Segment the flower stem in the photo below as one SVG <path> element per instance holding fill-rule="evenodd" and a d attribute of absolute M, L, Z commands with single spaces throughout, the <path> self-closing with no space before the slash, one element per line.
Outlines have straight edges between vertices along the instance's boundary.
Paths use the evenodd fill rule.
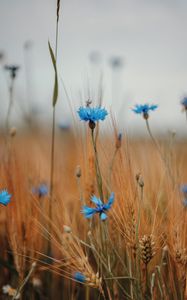
<path fill-rule="evenodd" d="M 23 281 L 17 290 L 15 294 L 12 299 L 12 300 L 19 299 L 16 297 L 18 297 L 26 284 L 30 278 L 35 269 L 36 265 L 35 261 L 34 264 L 33 262 L 30 270 L 28 274 Z"/>
<path fill-rule="evenodd" d="M 49 210 L 49 218 L 51 221 L 52 217 L 52 211 L 54 186 L 54 176 L 55 158 L 55 115 L 56 111 L 55 109 L 55 105 L 53 105 L 53 111 L 52 124 L 52 128 L 51 147 L 51 157 L 50 176 L 50 185 Z M 59 16 L 57 12 L 56 27 L 55 50 L 55 59 L 57 62 L 57 58 L 58 40 L 58 26 Z M 51 251 L 51 243 L 49 239 L 48 248 L 48 254 L 50 257 Z M 57 1 L 57 10 L 58 12 L 58 9 L 59 1 Z M 49 228 L 49 233 L 50 235 L 51 228 Z"/>
<path fill-rule="evenodd" d="M 108 175 L 107 188 L 110 193 L 111 189 L 111 187 L 110 189 L 112 180 L 112 175 L 115 159 L 119 148 L 116 148 L 113 154 L 111 162 L 109 166 L 109 171 Z M 108 195 L 107 193 L 107 197 L 108 199 Z"/>
<path fill-rule="evenodd" d="M 103 191 L 102 182 L 102 178 L 99 164 L 97 148 L 96 144 L 96 140 L 94 138 L 94 129 L 91 129 L 91 133 L 92 141 L 95 157 L 95 164 L 96 176 L 98 189 L 101 200 L 104 202 Z"/>
<path fill-rule="evenodd" d="M 140 261 L 139 250 L 140 252 L 139 245 L 139 235 L 141 219 L 141 213 L 142 209 L 143 201 L 144 190 L 142 186 L 141 189 L 141 191 L 138 208 L 138 213 L 136 227 L 135 236 L 136 234 L 136 252 L 137 250 L 136 257 L 136 264 L 135 266 L 137 274 L 138 279 L 137 286 L 138 284 L 138 289 L 140 292 L 141 288 L 141 270 Z"/>
<path fill-rule="evenodd" d="M 160 155 L 160 156 L 166 167 L 166 171 L 167 170 L 169 175 L 171 179 L 173 184 L 174 184 L 174 178 L 171 172 L 170 165 L 169 167 L 168 163 L 163 154 L 158 143 L 154 137 L 151 131 L 149 124 L 148 119 L 146 119 L 146 125 L 147 129 L 152 141 Z"/>
<path fill-rule="evenodd" d="M 52 211 L 53 206 L 54 188 L 54 179 L 55 159 L 55 111 L 55 105 L 53 105 L 53 109 L 52 126 L 51 146 L 51 155 L 50 178 L 50 185 L 49 204 L 49 218 L 50 222 L 48 228 L 48 236 L 47 253 L 48 257 L 51 257 L 52 256 L 51 237 L 51 232 L 52 228 L 51 223 L 53 215 L 53 209 Z M 60 2 L 61 1 L 57 0 L 57 12 L 56 25 L 55 44 L 55 60 L 57 61 L 58 40 L 58 32 L 59 12 Z M 49 298 L 50 298 L 52 291 L 51 287 L 52 275 L 50 272 L 48 272 L 47 277 L 47 281 Z M 49 262 L 52 263 L 52 260 Z"/>
<path fill-rule="evenodd" d="M 10 119 L 10 117 L 13 104 L 13 94 L 14 82 L 14 78 L 12 78 L 10 83 L 9 92 L 9 102 L 7 114 L 6 119 L 6 128 L 7 134 L 10 128 L 10 123 L 9 125 Z"/>

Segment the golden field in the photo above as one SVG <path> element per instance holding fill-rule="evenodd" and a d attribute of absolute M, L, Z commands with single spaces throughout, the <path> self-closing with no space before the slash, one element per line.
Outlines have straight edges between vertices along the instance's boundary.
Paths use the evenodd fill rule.
<path fill-rule="evenodd" d="M 109 136 L 102 131 L 102 125 L 95 128 L 98 161 L 102 178 L 103 202 L 106 203 L 111 192 L 114 192 L 115 199 L 111 209 L 107 212 L 108 218 L 103 222 L 97 214 L 87 220 L 81 212 L 83 205 L 94 207 L 90 200 L 93 195 L 99 196 L 95 153 L 93 149 L 90 129 L 85 123 L 84 130 L 57 130 L 55 142 L 55 154 L 53 195 L 48 194 L 43 196 L 33 192 L 33 188 L 43 183 L 50 187 L 50 171 L 51 139 L 46 131 L 34 130 L 30 132 L 20 133 L 1 140 L 1 189 L 7 189 L 12 196 L 11 201 L 6 207 L 2 206 L 0 218 L 1 224 L 1 288 L 7 284 L 18 291 L 11 293 L 18 299 L 152 299 L 187 299 L 187 237 L 186 208 L 183 203 L 184 197 L 180 187 L 187 182 L 186 141 L 175 141 L 174 134 L 157 142 L 158 149 L 150 139 L 132 140 L 125 135 L 119 140 L 115 125 Z M 1 299 L 11 299 L 10 290 L 8 295 L 1 294 Z M 83 279 L 77 280 L 76 273 L 81 274 Z"/>

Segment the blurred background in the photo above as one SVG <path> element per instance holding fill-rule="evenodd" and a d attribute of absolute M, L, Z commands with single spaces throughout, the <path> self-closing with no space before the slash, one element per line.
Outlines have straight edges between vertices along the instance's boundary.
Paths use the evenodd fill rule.
<path fill-rule="evenodd" d="M 187 1 L 182 0 L 63 0 L 61 5 L 60 14 L 58 54 L 58 65 L 60 92 L 57 107 L 57 123 L 63 127 L 69 127 L 72 121 L 72 115 L 69 103 L 70 101 L 75 112 L 81 104 L 90 98 L 96 104 L 102 93 L 104 107 L 113 112 L 120 130 L 126 129 L 130 134 L 144 133 L 144 125 L 141 117 L 135 115 L 131 110 L 134 104 L 141 103 L 155 103 L 159 105 L 158 111 L 151 113 L 151 125 L 155 131 L 166 133 L 170 130 L 175 130 L 179 136 L 186 133 L 186 120 L 180 104 L 181 98 L 187 94 L 187 43 L 186 36 L 187 20 L 186 16 L 187 8 Z M 48 39 L 54 49 L 55 42 L 56 0 L 0 0 L 0 119 L 3 123 L 8 107 L 9 91 L 9 74 L 4 69 L 4 65 L 13 64 L 20 66 L 15 82 L 14 91 L 14 107 L 12 115 L 12 119 L 15 124 L 21 123 L 31 113 L 39 121 L 46 124 L 51 122 L 52 112 L 51 100 L 53 89 L 54 73 L 48 49 Z"/>

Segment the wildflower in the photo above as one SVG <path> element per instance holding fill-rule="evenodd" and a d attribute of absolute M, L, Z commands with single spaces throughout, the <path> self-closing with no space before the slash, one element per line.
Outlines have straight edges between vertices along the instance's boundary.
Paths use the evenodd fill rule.
<path fill-rule="evenodd" d="M 63 122 L 59 123 L 58 127 L 59 127 L 60 130 L 67 131 L 70 129 L 70 125 L 67 123 L 61 123 Z"/>
<path fill-rule="evenodd" d="M 95 208 L 90 207 L 86 206 L 83 206 L 83 208 L 81 212 L 84 214 L 85 218 L 91 218 L 94 214 L 98 213 L 100 215 L 100 219 L 103 221 L 107 219 L 107 216 L 105 212 L 107 212 L 111 207 L 114 201 L 114 193 L 111 193 L 111 194 L 107 203 L 105 204 L 98 198 L 95 196 L 92 197 L 91 200 L 96 206 Z"/>
<path fill-rule="evenodd" d="M 10 75 L 13 80 L 16 76 L 17 74 L 17 70 L 18 71 L 20 67 L 16 65 L 6 65 L 5 64 L 4 69 L 10 72 Z"/>
<path fill-rule="evenodd" d="M 123 67 L 124 63 L 124 59 L 122 57 L 114 56 L 113 58 L 112 56 L 109 62 L 112 68 L 115 69 L 119 69 Z"/>
<path fill-rule="evenodd" d="M 39 198 L 46 196 L 48 194 L 49 190 L 48 186 L 45 184 L 44 183 L 40 184 L 38 187 L 34 187 L 32 190 L 33 193 L 37 195 L 38 195 Z"/>
<path fill-rule="evenodd" d="M 181 191 L 185 194 L 187 195 L 187 184 L 185 184 L 181 186 Z"/>
<path fill-rule="evenodd" d="M 85 107 L 80 107 L 78 111 L 78 112 L 80 119 L 86 122 L 88 121 L 89 123 L 89 127 L 92 129 L 96 128 L 95 127 L 95 122 L 102 120 L 103 121 L 108 114 L 108 113 L 105 108 L 98 107 L 92 108 L 89 105 Z"/>
<path fill-rule="evenodd" d="M 6 206 L 10 201 L 11 197 L 11 196 L 6 190 L 2 190 L 0 193 L 0 203 Z"/>
<path fill-rule="evenodd" d="M 84 283 L 86 282 L 86 278 L 84 274 L 80 272 L 75 272 L 73 276 L 74 279 L 79 282 Z"/>
<path fill-rule="evenodd" d="M 181 191 L 184 195 L 183 203 L 184 207 L 187 207 L 187 184 L 185 184 L 181 186 Z"/>
<path fill-rule="evenodd" d="M 186 110 L 187 112 L 187 96 L 183 98 L 181 102 L 182 105 L 185 111 Z"/>
<path fill-rule="evenodd" d="M 138 104 L 134 106 L 136 107 L 132 109 L 136 114 L 142 114 L 145 120 L 146 118 L 146 121 L 149 117 L 149 111 L 153 111 L 157 109 L 158 105 L 153 104 L 151 105 L 147 104 L 141 105 Z"/>

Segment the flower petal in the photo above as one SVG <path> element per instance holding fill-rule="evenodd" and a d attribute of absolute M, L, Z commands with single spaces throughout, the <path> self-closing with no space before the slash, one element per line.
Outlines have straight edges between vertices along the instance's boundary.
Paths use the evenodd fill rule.
<path fill-rule="evenodd" d="M 100 198 L 97 198 L 95 195 L 91 197 L 91 200 L 95 205 L 100 206 L 98 205 L 103 205 L 102 200 L 101 202 Z"/>
<path fill-rule="evenodd" d="M 80 107 L 78 111 L 77 111 L 79 116 L 81 120 L 86 121 L 90 121 L 95 122 L 101 120 L 103 121 L 108 114 L 108 113 L 105 108 L 97 107 Z"/>
<path fill-rule="evenodd" d="M 81 209 L 81 213 L 83 213 L 86 219 L 87 217 L 88 219 L 92 217 L 96 212 L 95 208 L 92 208 L 87 206 L 83 206 L 82 211 Z"/>
<path fill-rule="evenodd" d="M 114 199 L 115 197 L 113 192 L 112 192 L 109 198 L 108 203 L 104 204 L 104 208 L 105 210 L 109 210 L 111 207 L 114 201 Z"/>
<path fill-rule="evenodd" d="M 0 203 L 6 206 L 10 201 L 11 197 L 11 196 L 6 190 L 2 190 L 0 193 Z"/>
<path fill-rule="evenodd" d="M 73 276 L 74 279 L 79 282 L 84 283 L 86 282 L 86 278 L 84 274 L 80 272 L 75 272 Z"/>
<path fill-rule="evenodd" d="M 107 219 L 107 215 L 105 213 L 101 213 L 100 215 L 100 219 L 103 221 Z"/>

